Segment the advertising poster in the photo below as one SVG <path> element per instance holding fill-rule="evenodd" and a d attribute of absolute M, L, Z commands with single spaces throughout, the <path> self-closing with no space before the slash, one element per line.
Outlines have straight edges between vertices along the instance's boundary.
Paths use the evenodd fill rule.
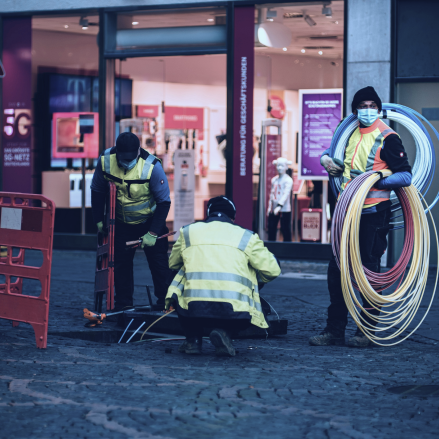
<path fill-rule="evenodd" d="M 32 77 L 31 54 L 31 37 L 32 33 L 30 16 L 21 18 L 3 18 L 3 48 L 3 63 L 6 74 L 2 81 L 3 125 L 3 191 L 26 193 L 32 193 L 31 120 Z"/>
<path fill-rule="evenodd" d="M 181 227 L 193 223 L 195 220 L 195 157 L 194 150 L 176 150 L 174 156 L 174 230 L 179 231 Z M 178 232 L 174 239 L 178 239 Z"/>
<path fill-rule="evenodd" d="M 98 113 L 71 113 L 53 113 L 52 134 L 52 154 L 53 158 L 99 158 L 99 117 Z"/>
<path fill-rule="evenodd" d="M 323 151 L 330 147 L 332 137 L 342 117 L 342 89 L 319 89 L 315 90 L 299 90 L 300 121 L 299 134 L 299 178 L 307 180 L 328 180 L 328 175 L 324 168 L 320 165 L 320 158 Z"/>

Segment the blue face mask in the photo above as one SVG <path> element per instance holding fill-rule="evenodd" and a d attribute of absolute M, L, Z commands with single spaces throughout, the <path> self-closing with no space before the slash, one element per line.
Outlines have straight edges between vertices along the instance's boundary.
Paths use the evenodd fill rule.
<path fill-rule="evenodd" d="M 358 118 L 361 123 L 366 126 L 371 126 L 378 118 L 378 110 L 369 108 L 370 109 L 361 109 L 357 110 L 358 114 Z"/>
<path fill-rule="evenodd" d="M 118 164 L 123 168 L 127 170 L 131 170 L 136 165 L 137 161 L 137 156 L 135 159 L 131 161 L 123 160 L 118 160 Z"/>

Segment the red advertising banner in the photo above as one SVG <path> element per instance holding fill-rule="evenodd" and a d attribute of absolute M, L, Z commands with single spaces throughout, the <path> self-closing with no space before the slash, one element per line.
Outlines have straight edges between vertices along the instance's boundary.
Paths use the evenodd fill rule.
<path fill-rule="evenodd" d="M 233 79 L 233 194 L 234 203 L 238 206 L 236 220 L 237 224 L 248 229 L 252 229 L 253 217 L 253 194 L 252 171 L 253 143 L 253 99 L 254 77 L 254 6 L 237 6 L 234 13 L 234 55 L 233 64 L 234 68 Z"/>
<path fill-rule="evenodd" d="M 3 149 L 2 153 L 3 171 L 3 191 L 26 193 L 32 193 L 31 119 L 31 99 L 32 95 L 31 84 L 32 79 L 31 60 L 32 35 L 31 22 L 31 17 L 21 18 L 3 18 L 3 63 L 6 74 L 2 81 L 2 100 L 3 106 L 2 123 Z"/>
<path fill-rule="evenodd" d="M 278 173 L 276 167 L 272 162 L 282 156 L 281 141 L 281 135 L 266 135 L 266 169 L 266 187 L 265 192 L 266 196 L 265 202 L 265 206 L 268 207 L 269 200 L 271 191 L 271 182 L 272 178 L 279 174 Z"/>
<path fill-rule="evenodd" d="M 99 113 L 71 112 L 67 113 L 53 113 L 52 124 L 52 154 L 53 158 L 99 158 Z"/>
<path fill-rule="evenodd" d="M 158 106 L 148 105 L 137 105 L 137 110 L 136 108 L 137 114 L 136 112 L 137 116 L 138 117 L 157 118 L 159 114 L 159 108 Z"/>
<path fill-rule="evenodd" d="M 165 106 L 165 129 L 193 129 L 204 130 L 204 108 L 186 107 L 175 107 Z"/>

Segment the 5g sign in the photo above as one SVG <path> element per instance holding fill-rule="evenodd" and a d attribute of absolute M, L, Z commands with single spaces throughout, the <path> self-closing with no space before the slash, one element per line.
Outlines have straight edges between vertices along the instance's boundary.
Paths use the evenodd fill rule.
<path fill-rule="evenodd" d="M 27 109 L 5 109 L 3 117 L 3 133 L 5 138 L 11 138 L 16 136 L 21 139 L 25 139 L 30 136 L 31 118 L 31 110 Z"/>

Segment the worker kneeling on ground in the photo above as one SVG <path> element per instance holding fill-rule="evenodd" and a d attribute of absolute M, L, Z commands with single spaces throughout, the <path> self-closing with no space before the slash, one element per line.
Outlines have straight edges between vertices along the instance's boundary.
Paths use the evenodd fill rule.
<path fill-rule="evenodd" d="M 210 340 L 216 348 L 216 354 L 222 356 L 235 356 L 235 351 L 231 339 L 232 335 L 247 328 L 252 324 L 262 328 L 268 328 L 261 306 L 258 290 L 258 282 L 267 283 L 275 279 L 280 273 L 280 268 L 274 255 L 270 253 L 256 233 L 242 228 L 234 224 L 236 209 L 232 201 L 225 197 L 221 196 L 208 200 L 207 221 L 195 223 L 184 227 L 180 230 L 180 235 L 172 250 L 169 262 L 170 269 L 179 270 L 168 290 L 165 307 L 169 308 L 172 303 L 175 307 L 186 338 L 178 351 L 190 354 L 201 354 L 202 336 L 204 332 L 210 335 Z"/>

